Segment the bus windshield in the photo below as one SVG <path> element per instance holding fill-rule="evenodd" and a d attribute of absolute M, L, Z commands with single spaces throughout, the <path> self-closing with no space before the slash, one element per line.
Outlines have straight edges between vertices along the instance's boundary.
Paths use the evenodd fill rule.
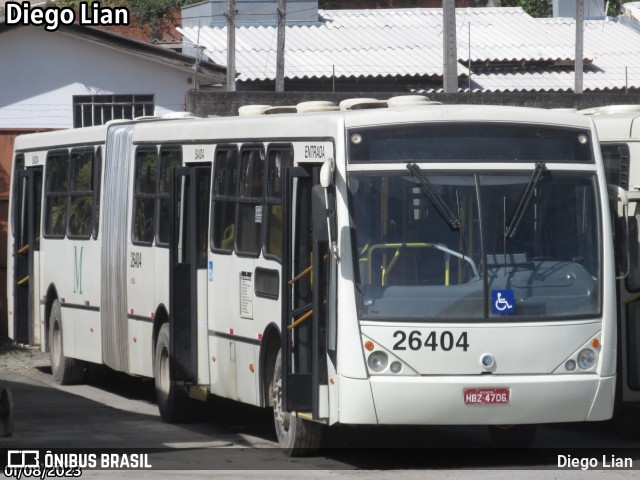
<path fill-rule="evenodd" d="M 426 171 L 408 163 L 406 171 L 350 172 L 348 182 L 352 212 L 359 314 L 362 319 L 393 321 L 520 321 L 594 317 L 600 312 L 601 270 L 595 173 L 589 172 L 567 172 L 549 171 L 541 164 L 528 171 L 490 173 Z"/>

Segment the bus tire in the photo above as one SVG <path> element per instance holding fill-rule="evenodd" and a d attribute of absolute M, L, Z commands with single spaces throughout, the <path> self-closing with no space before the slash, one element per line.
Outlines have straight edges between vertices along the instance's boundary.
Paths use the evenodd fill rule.
<path fill-rule="evenodd" d="M 0 437 L 8 437 L 13 434 L 14 426 L 14 416 L 13 411 L 14 407 L 13 398 L 10 389 L 2 389 L 0 392 Z"/>
<path fill-rule="evenodd" d="M 534 440 L 537 432 L 537 425 L 494 425 L 489 427 L 489 432 L 492 442 L 496 447 L 505 448 L 511 447 L 518 448 L 525 448 L 530 447 Z"/>
<path fill-rule="evenodd" d="M 275 429 L 279 445 L 283 450 L 285 454 L 292 457 L 312 455 L 317 452 L 320 446 L 324 426 L 318 423 L 302 419 L 296 416 L 294 411 L 290 413 L 283 410 L 282 393 L 282 384 L 281 351 L 279 351 L 276 358 L 273 377 L 270 388 L 270 392 L 272 399 Z"/>
<path fill-rule="evenodd" d="M 61 385 L 70 385 L 82 383 L 84 379 L 85 371 L 85 367 L 84 362 L 64 356 L 63 343 L 63 335 L 60 302 L 56 298 L 51 307 L 49 322 L 49 332 L 48 330 L 51 369 L 54 380 Z"/>
<path fill-rule="evenodd" d="M 154 375 L 157 403 L 162 420 L 169 423 L 173 423 L 186 420 L 190 409 L 189 404 L 189 399 L 185 391 L 178 386 L 175 381 L 170 380 L 170 361 L 169 354 L 170 350 L 169 335 L 169 323 L 164 323 L 160 329 L 157 339 L 156 344 L 154 360 Z"/>

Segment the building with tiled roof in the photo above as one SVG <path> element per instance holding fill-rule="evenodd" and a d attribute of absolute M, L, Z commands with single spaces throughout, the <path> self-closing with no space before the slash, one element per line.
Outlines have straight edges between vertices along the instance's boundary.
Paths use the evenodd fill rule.
<path fill-rule="evenodd" d="M 338 10 L 311 10 L 305 6 L 306 19 L 288 23 L 286 30 L 285 69 L 285 90 L 308 90 L 338 83 L 340 89 L 363 90 L 419 90 L 429 92 L 441 91 L 443 70 L 442 8 Z M 533 18 L 520 7 L 508 8 L 460 8 L 456 10 L 458 87 L 461 91 L 488 92 L 517 91 L 572 91 L 574 87 L 575 39 L 576 24 L 574 18 Z M 623 5 L 623 16 L 616 18 L 600 16 L 584 22 L 584 91 L 620 91 L 640 89 L 640 31 L 633 26 L 633 18 L 640 18 L 640 1 Z M 238 23 L 236 31 L 236 65 L 238 89 L 272 90 L 275 79 L 277 29 L 274 23 L 250 21 Z M 184 35 L 183 52 L 193 54 L 198 44 L 207 58 L 220 65 L 227 65 L 227 32 L 224 22 L 188 21 L 199 6 L 183 8 L 183 26 L 177 30 Z"/>

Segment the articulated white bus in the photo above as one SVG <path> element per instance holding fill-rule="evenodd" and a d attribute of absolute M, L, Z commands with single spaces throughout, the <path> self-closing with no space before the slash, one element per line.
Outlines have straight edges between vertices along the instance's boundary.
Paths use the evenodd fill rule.
<path fill-rule="evenodd" d="M 162 419 L 173 421 L 187 413 L 186 399 L 210 394 L 273 409 L 278 443 L 290 454 L 309 453 L 319 446 L 323 428 L 332 425 L 489 425 L 496 442 L 531 442 L 538 423 L 597 421 L 612 417 L 616 363 L 616 275 L 608 192 L 601 155 L 592 121 L 584 116 L 522 108 L 475 106 L 438 106 L 416 97 L 346 103 L 343 110 L 321 103 L 298 105 L 297 112 L 207 119 L 140 120 L 84 129 L 21 136 L 16 138 L 9 238 L 9 331 L 12 339 L 50 349 L 53 375 L 61 383 L 81 382 L 86 361 L 155 380 Z"/>
<path fill-rule="evenodd" d="M 621 421 L 615 423 L 625 430 L 635 430 L 634 434 L 637 435 L 640 416 L 637 408 L 640 404 L 640 270 L 638 266 L 638 253 L 640 246 L 640 239 L 638 228 L 640 221 L 640 209 L 638 205 L 640 201 L 640 105 L 613 105 L 585 110 L 578 112 L 591 117 L 595 123 L 601 147 L 606 176 L 608 183 L 622 188 L 626 193 L 629 205 L 627 211 L 617 211 L 617 222 L 629 222 L 627 251 L 631 260 L 626 277 L 619 280 L 618 333 L 619 338 L 617 403 Z"/>

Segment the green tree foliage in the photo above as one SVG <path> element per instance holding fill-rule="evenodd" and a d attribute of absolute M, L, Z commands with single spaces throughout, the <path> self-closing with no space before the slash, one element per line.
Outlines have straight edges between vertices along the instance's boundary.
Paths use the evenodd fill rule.
<path fill-rule="evenodd" d="M 506 7 L 521 7 L 530 15 L 534 17 L 551 17 L 553 12 L 552 9 L 552 0 L 501 0 L 501 6 Z"/>
<path fill-rule="evenodd" d="M 624 4 L 635 0 L 610 0 L 609 2 L 609 6 L 607 14 L 609 16 L 617 16 L 620 14 L 621 6 Z"/>
<path fill-rule="evenodd" d="M 196 3 L 201 0 L 100 0 L 100 5 L 104 7 L 124 7 L 128 8 L 131 14 L 135 16 L 141 25 L 150 24 L 162 19 L 169 18 L 174 7 L 180 7 Z M 82 1 L 91 4 L 98 0 L 59 0 L 55 3 L 60 6 L 67 6 L 77 8 Z"/>

